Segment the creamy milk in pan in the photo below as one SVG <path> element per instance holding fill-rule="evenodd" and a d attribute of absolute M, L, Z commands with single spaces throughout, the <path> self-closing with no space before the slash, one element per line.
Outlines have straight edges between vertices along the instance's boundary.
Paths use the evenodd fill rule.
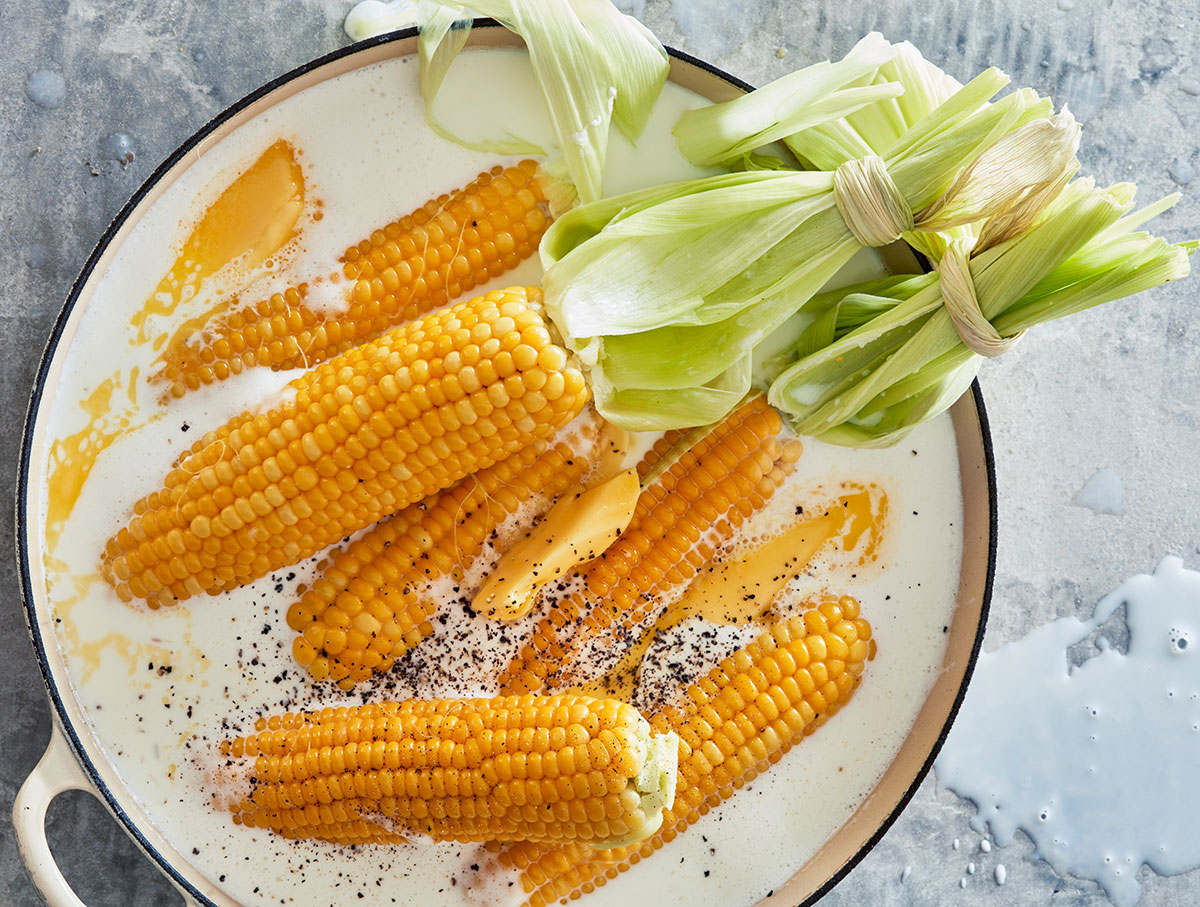
<path fill-rule="evenodd" d="M 418 842 L 393 848 L 342 849 L 314 842 L 294 843 L 234 825 L 213 799 L 232 792 L 214 742 L 250 730 L 259 714 L 381 696 L 491 694 L 489 665 L 503 664 L 538 612 L 506 630 L 466 611 L 449 581 L 430 590 L 446 599 L 435 634 L 412 653 L 430 668 L 348 696 L 312 684 L 293 660 L 285 613 L 299 586 L 313 579 L 319 556 L 233 592 L 156 611 L 121 602 L 97 574 L 103 544 L 199 434 L 284 393 L 290 375 L 257 368 L 167 403 L 161 385 L 149 383 L 162 337 L 233 289 L 250 301 L 308 280 L 334 304 L 347 289 L 337 276 L 339 255 L 363 235 L 508 159 L 464 149 L 435 135 L 425 126 L 414 57 L 374 64 L 293 95 L 217 144 L 200 144 L 193 163 L 135 227 L 99 283 L 69 350 L 53 411 L 45 464 L 48 592 L 58 624 L 57 638 L 80 702 L 110 761 L 164 835 L 218 886 L 246 904 L 353 902 L 359 895 L 373 903 L 521 903 L 520 887 L 479 847 Z M 808 441 L 786 485 L 740 531 L 744 550 L 795 522 L 797 512 L 857 492 L 870 497 L 872 526 L 851 552 L 830 545 L 786 588 L 776 606 L 785 611 L 814 593 L 853 594 L 874 628 L 878 651 L 852 701 L 822 729 L 660 851 L 586 897 L 588 903 L 733 904 L 754 902 L 784 882 L 857 808 L 895 756 L 939 671 L 954 604 L 962 549 L 962 507 L 957 452 L 949 417 L 941 415 L 893 450 L 855 452 Z M 183 293 L 160 285 L 196 220 L 230 182 L 280 139 L 295 149 L 306 187 L 295 239 L 261 262 L 226 269 Z M 526 58 L 516 50 L 465 52 L 441 94 L 441 117 L 454 130 L 481 137 L 508 133 L 549 147 L 550 132 Z M 639 699 L 667 699 L 680 671 L 697 674 L 758 634 L 758 627 L 691 617 L 661 634 L 645 655 Z M 605 185 L 610 193 L 699 174 L 674 149 L 669 132 L 682 109 L 705 102 L 669 83 L 636 149 L 614 133 Z M 492 285 L 538 283 L 540 270 L 534 258 Z M 534 501 L 499 533 L 519 531 L 546 502 Z M 872 274 L 880 265 L 863 255 L 846 279 Z M 468 571 L 467 586 L 487 569 L 490 548 Z M 455 660 L 466 649 L 494 657 Z"/>

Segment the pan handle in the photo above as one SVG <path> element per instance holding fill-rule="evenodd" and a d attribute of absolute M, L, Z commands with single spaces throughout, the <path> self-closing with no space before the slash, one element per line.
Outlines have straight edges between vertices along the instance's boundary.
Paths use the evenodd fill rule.
<path fill-rule="evenodd" d="M 82 790 L 95 795 L 95 789 L 76 761 L 61 731 L 54 724 L 49 743 L 41 759 L 22 785 L 16 797 L 13 810 L 13 820 L 19 850 L 34 883 L 49 907 L 87 907 L 71 888 L 55 861 L 45 834 L 45 816 L 50 803 L 61 793 L 71 790 Z M 195 902 L 185 894 L 184 899 L 187 907 L 195 907 Z"/>

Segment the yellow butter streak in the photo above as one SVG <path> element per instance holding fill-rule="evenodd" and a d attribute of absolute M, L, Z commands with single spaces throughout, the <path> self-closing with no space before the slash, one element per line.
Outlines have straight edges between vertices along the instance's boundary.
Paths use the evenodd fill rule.
<path fill-rule="evenodd" d="M 149 322 L 152 317 L 171 316 L 180 304 L 195 295 L 203 281 L 236 260 L 244 268 L 256 267 L 275 254 L 295 235 L 296 226 L 304 207 L 305 189 L 304 178 L 293 147 L 281 139 L 271 146 L 245 171 L 235 179 L 207 209 L 185 242 L 174 264 L 130 322 L 136 330 L 134 345 L 146 343 L 150 338 Z M 156 350 L 166 341 L 166 334 L 154 338 Z"/>
<path fill-rule="evenodd" d="M 173 651 L 167 646 L 151 642 L 137 640 L 123 633 L 113 631 L 85 642 L 80 639 L 79 624 L 71 617 L 75 609 L 86 602 L 93 593 L 105 594 L 103 580 L 97 573 L 69 574 L 66 563 L 47 558 L 47 564 L 59 577 L 53 584 L 53 610 L 57 619 L 56 634 L 66 650 L 70 651 L 73 662 L 73 672 L 77 671 L 76 683 L 87 683 L 101 667 L 105 654 L 116 654 L 124 664 L 131 679 L 149 663 L 170 665 Z"/>
<path fill-rule="evenodd" d="M 197 222 L 174 265 L 130 323 L 139 330 L 133 344 L 147 342 L 146 323 L 151 315 L 170 315 L 181 302 L 195 294 L 200 282 L 236 259 L 249 268 L 260 264 L 292 238 L 304 203 L 305 191 L 303 175 L 291 145 L 282 140 L 269 147 L 248 169 L 235 178 Z M 161 411 L 137 421 L 139 368 L 134 366 L 125 374 L 118 369 L 79 404 L 89 421 L 82 430 L 52 442 L 49 459 L 46 539 L 48 550 L 53 550 L 98 458 L 117 438 L 161 415 Z M 121 391 L 129 403 L 118 405 L 114 397 Z"/>
<path fill-rule="evenodd" d="M 131 420 L 129 412 L 124 412 L 111 419 L 107 419 L 113 407 L 113 394 L 122 385 L 119 371 L 102 383 L 78 405 L 89 418 L 88 424 L 78 432 L 56 440 L 51 446 L 48 461 L 46 546 L 48 551 L 54 550 L 63 527 L 75 505 L 98 456 L 129 428 Z M 130 388 L 127 392 L 132 402 L 136 400 L 136 393 Z"/>
<path fill-rule="evenodd" d="M 762 617 L 785 586 L 809 566 L 816 554 L 829 542 L 838 540 L 841 552 L 855 555 L 856 565 L 863 566 L 877 558 L 888 515 L 887 493 L 877 487 L 856 485 L 848 488 L 833 501 L 818 509 L 821 515 L 797 521 L 781 532 L 764 540 L 739 556 L 715 562 L 691 584 L 681 597 L 667 608 L 659 623 L 661 630 L 694 616 L 719 624 L 742 623 Z"/>
<path fill-rule="evenodd" d="M 761 622 L 784 587 L 811 565 L 818 554 L 834 541 L 842 554 L 851 554 L 860 567 L 877 559 L 888 519 L 888 501 L 886 492 L 874 485 L 848 485 L 834 501 L 816 509 L 821 515 L 798 521 L 738 555 L 711 563 L 676 600 L 668 604 L 650 629 L 626 650 L 618 662 L 600 678 L 580 685 L 580 692 L 630 698 L 636 694 L 641 663 L 656 636 L 694 616 L 714 624 L 733 625 Z"/>

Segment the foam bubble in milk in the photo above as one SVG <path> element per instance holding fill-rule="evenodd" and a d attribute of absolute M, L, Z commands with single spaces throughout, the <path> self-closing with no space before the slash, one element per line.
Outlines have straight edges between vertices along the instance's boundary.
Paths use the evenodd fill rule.
<path fill-rule="evenodd" d="M 1132 907 L 1142 895 L 1137 873 L 1143 863 L 1164 876 L 1200 867 L 1200 840 L 1193 829 L 1200 810 L 1200 765 L 1195 756 L 1200 740 L 1200 655 L 1194 656 L 1192 640 L 1200 624 L 1200 573 L 1185 569 L 1178 558 L 1167 557 L 1152 575 L 1136 575 L 1100 601 L 1090 621 L 1063 617 L 992 653 L 982 653 L 962 710 L 935 767 L 940 784 L 975 803 L 978 811 L 971 823 L 981 832 L 986 825 L 998 845 L 1008 845 L 1019 828 L 1035 843 L 1036 853 L 1060 873 L 1097 880 L 1119 907 Z M 1107 646 L 1075 668 L 1069 668 L 1067 650 L 1103 624 L 1124 603 L 1130 636 L 1127 654 Z"/>

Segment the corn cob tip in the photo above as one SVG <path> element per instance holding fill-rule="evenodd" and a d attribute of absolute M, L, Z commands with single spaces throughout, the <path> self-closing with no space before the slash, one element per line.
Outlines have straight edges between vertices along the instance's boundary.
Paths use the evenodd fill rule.
<path fill-rule="evenodd" d="M 518 869 L 527 907 L 538 907 L 573 900 L 603 885 L 639 861 L 649 857 L 769 767 L 831 717 L 850 699 L 876 649 L 870 624 L 860 616 L 859 602 L 849 596 L 823 599 L 798 615 L 783 618 L 688 687 L 682 705 L 666 707 L 651 718 L 652 727 L 664 735 L 671 730 L 678 734 L 678 790 L 674 803 L 664 809 L 662 828 L 632 846 L 600 853 L 584 846 L 550 847 L 528 844 L 507 847 L 498 854 L 499 864 Z"/>
<path fill-rule="evenodd" d="M 642 809 L 647 818 L 645 825 L 638 831 L 591 845 L 594 849 L 601 850 L 623 847 L 637 843 L 658 832 L 664 822 L 664 811 L 673 808 L 677 788 L 679 743 L 679 736 L 673 731 L 653 736 L 647 727 L 646 753 L 641 770 L 634 781 L 634 787 L 640 795 Z"/>

